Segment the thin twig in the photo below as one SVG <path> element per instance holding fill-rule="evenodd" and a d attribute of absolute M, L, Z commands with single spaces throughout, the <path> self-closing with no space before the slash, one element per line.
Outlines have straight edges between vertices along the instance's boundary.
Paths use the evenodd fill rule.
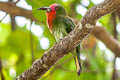
<path fill-rule="evenodd" d="M 112 17 L 113 25 L 113 34 L 115 39 L 117 39 L 117 35 L 118 35 L 116 28 L 117 24 L 116 18 L 116 14 L 114 13 L 112 13 Z"/>
<path fill-rule="evenodd" d="M 18 0 L 14 3 L 16 4 L 21 0 Z"/>
<path fill-rule="evenodd" d="M 33 21 L 31 21 L 30 28 L 30 42 L 31 50 L 32 60 L 32 64 L 34 61 L 34 57 L 33 44 L 33 39 L 31 29 Z"/>
<path fill-rule="evenodd" d="M 113 71 L 112 76 L 112 80 L 117 80 L 118 76 L 116 72 L 115 66 L 116 56 L 113 63 Z"/>
<path fill-rule="evenodd" d="M 7 12 L 2 19 L 1 18 L 0 22 L 4 21 L 2 20 L 6 18 L 5 17 L 9 14 Z"/>
<path fill-rule="evenodd" d="M 10 13 L 11 25 L 12 30 L 13 32 L 16 28 L 16 25 L 15 16 L 11 14 Z"/>
<path fill-rule="evenodd" d="M 118 37 L 118 34 L 116 28 L 117 24 L 115 11 L 113 14 L 112 12 L 112 16 L 113 26 L 113 35 L 116 40 L 118 40 L 117 35 Z M 115 65 L 116 57 L 117 56 L 115 56 L 113 64 L 113 69 L 112 80 L 117 80 L 118 77 L 116 71 L 115 67 L 116 63 Z"/>
<path fill-rule="evenodd" d="M 11 27 L 12 31 L 14 31 L 16 27 L 16 25 L 15 16 L 12 14 L 10 14 L 11 23 Z M 13 0 L 10 0 L 8 1 L 14 3 Z"/>

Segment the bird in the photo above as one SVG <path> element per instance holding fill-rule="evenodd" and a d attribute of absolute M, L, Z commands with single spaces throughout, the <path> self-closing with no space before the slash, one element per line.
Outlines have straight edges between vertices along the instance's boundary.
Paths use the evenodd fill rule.
<path fill-rule="evenodd" d="M 48 27 L 50 31 L 54 36 L 57 42 L 58 41 L 59 41 L 74 29 L 75 25 L 76 26 L 72 19 L 68 17 L 67 13 L 64 7 L 59 4 L 55 3 L 53 4 L 52 4 L 48 7 L 42 7 L 38 8 L 38 10 L 42 10 L 46 11 L 46 18 Z M 73 56 L 74 54 L 75 65 L 76 63 L 76 68 L 78 76 L 79 76 L 82 70 L 82 68 L 80 60 L 80 44 L 73 50 L 72 51 Z"/>

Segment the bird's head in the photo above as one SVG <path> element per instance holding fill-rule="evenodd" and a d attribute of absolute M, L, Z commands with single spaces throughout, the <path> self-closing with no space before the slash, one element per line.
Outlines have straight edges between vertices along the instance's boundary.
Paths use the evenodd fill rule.
<path fill-rule="evenodd" d="M 52 4 L 48 7 L 44 7 L 38 8 L 38 10 L 42 10 L 46 11 L 47 23 L 50 29 L 52 29 L 52 24 L 54 19 L 58 16 L 66 16 L 67 14 L 65 9 L 60 5 L 55 3 L 56 4 Z"/>

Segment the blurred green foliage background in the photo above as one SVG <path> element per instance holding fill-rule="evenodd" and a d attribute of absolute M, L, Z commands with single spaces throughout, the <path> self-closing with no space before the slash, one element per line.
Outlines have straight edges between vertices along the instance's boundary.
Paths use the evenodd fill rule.
<path fill-rule="evenodd" d="M 69 16 L 78 20 L 80 20 L 87 10 L 96 4 L 104 0 L 20 0 L 17 4 L 17 6 L 23 7 L 27 6 L 31 7 L 28 9 L 32 10 L 33 14 L 37 19 L 40 23 L 34 22 L 31 25 L 31 20 L 22 17 L 15 17 L 15 23 L 16 25 L 14 31 L 12 28 L 10 20 L 7 23 L 5 19 L 1 22 L 0 23 L 0 56 L 2 63 L 2 70 L 5 80 L 15 80 L 15 77 L 22 73 L 25 70 L 29 68 L 32 64 L 32 52 L 34 55 L 34 60 L 40 58 L 44 53 L 46 51 L 51 47 L 54 45 L 55 41 L 54 37 L 49 31 L 47 27 L 46 22 L 45 12 L 41 11 L 39 11 L 36 9 L 42 6 L 48 6 L 53 3 L 57 3 L 63 5 L 66 9 L 68 13 Z M 77 76 L 76 69 L 74 61 L 72 54 L 66 55 L 50 69 L 40 80 L 112 80 L 112 77 L 114 69 L 114 64 L 117 65 L 114 60 L 115 60 L 114 54 L 100 41 L 95 38 L 95 37 L 91 35 L 82 42 L 83 49 L 82 47 L 81 56 L 83 70 L 82 73 L 80 77 Z M 100 18 L 96 25 L 100 25 L 105 27 L 108 32 L 112 35 L 113 33 L 113 24 L 109 21 L 111 21 L 111 14 L 110 14 Z M 120 72 L 120 68 L 117 67 L 115 70 L 117 70 L 117 72 Z M 119 30 L 117 30 L 118 32 L 118 41 L 119 39 Z M 116 80 L 120 80 L 119 76 Z M 7 0 L 0 0 L 1 1 L 6 1 L 7 3 Z M 10 14 L 8 14 L 9 19 L 10 18 Z M 2 11 L 1 15 L 4 14 Z M 119 57 L 117 60 L 119 61 Z M 119 23 L 120 22 L 116 23 L 119 24 Z"/>

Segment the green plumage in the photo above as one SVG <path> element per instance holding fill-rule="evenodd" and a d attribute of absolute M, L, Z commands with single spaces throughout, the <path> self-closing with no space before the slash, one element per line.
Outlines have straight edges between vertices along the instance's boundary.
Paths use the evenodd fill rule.
<path fill-rule="evenodd" d="M 52 33 L 54 34 L 56 41 L 58 41 L 64 37 L 70 32 L 74 29 L 75 25 L 71 19 L 67 17 L 66 11 L 65 11 L 63 7 L 59 6 L 58 12 L 59 11 L 58 13 L 56 10 L 56 17 L 53 21 L 52 29 Z M 79 76 L 81 71 L 82 70 L 80 60 L 80 46 L 79 44 L 76 48 L 76 50 L 75 48 L 72 52 L 74 56 L 75 60 L 75 61 L 76 66 L 77 70 Z M 63 15 L 62 13 L 61 15 L 61 11 L 65 14 Z"/>

